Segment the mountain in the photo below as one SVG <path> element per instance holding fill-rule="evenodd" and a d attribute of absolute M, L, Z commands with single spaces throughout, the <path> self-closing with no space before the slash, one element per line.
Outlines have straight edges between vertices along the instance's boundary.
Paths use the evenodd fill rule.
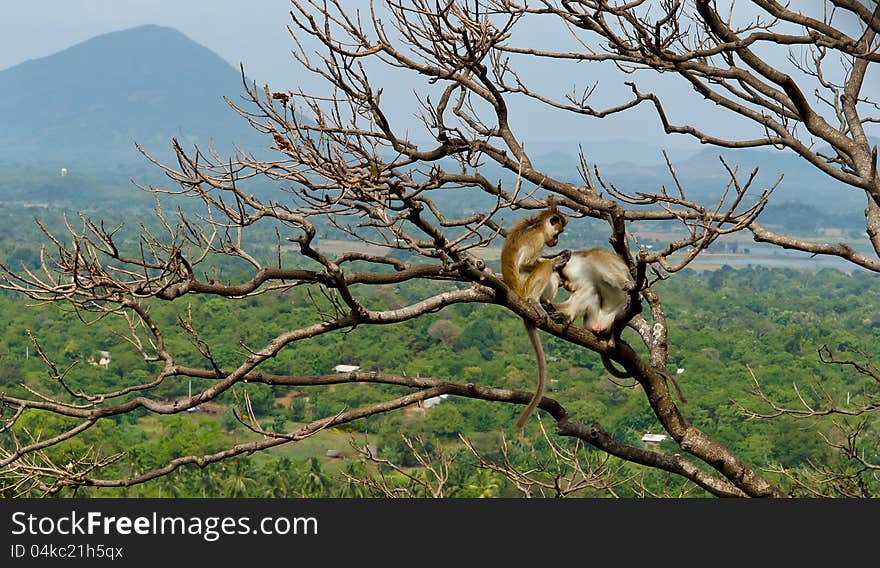
<path fill-rule="evenodd" d="M 224 157 L 234 144 L 265 147 L 266 141 L 224 102 L 223 95 L 238 103 L 243 90 L 240 71 L 211 51 L 173 28 L 145 25 L 98 36 L 47 57 L 24 62 L 0 72 L 0 163 L 56 165 L 74 168 L 84 166 L 116 167 L 122 164 L 146 162 L 134 146 L 135 142 L 164 159 L 170 158 L 170 138 L 176 136 L 185 147 L 197 144 L 206 149 L 212 138 Z"/>
<path fill-rule="evenodd" d="M 186 149 L 196 144 L 205 149 L 213 141 L 224 158 L 232 153 L 233 144 L 254 153 L 268 152 L 269 142 L 223 101 L 224 96 L 239 104 L 244 90 L 240 70 L 173 28 L 147 25 L 101 35 L 44 58 L 28 61 L 0 72 L 0 200 L 51 202 L 81 196 L 110 195 L 133 178 L 149 183 L 162 174 L 135 150 L 135 141 L 162 162 L 171 161 L 170 138 L 177 137 Z M 842 185 L 789 151 L 700 148 L 671 136 L 669 155 L 689 197 L 710 207 L 729 181 L 718 156 L 722 154 L 731 166 L 739 165 L 741 182 L 756 165 L 761 169 L 751 194 L 757 195 L 781 174 L 785 176 L 774 197 L 774 203 L 798 202 L 817 204 L 823 212 L 852 215 L 854 222 L 863 222 L 864 193 Z M 599 163 L 603 179 L 628 192 L 657 192 L 662 185 L 677 193 L 658 147 L 635 140 L 583 141 L 582 146 L 589 164 Z M 579 183 L 577 142 L 544 142 L 526 144 L 536 166 L 557 178 Z M 460 198 L 459 193 L 448 193 L 452 205 L 482 210 L 495 204 L 491 196 Z M 515 183 L 515 175 L 487 162 L 482 174 L 511 188 Z M 63 181 L 57 179 L 62 166 L 71 172 Z M 96 189 L 95 179 L 101 179 L 105 191 Z"/>
<path fill-rule="evenodd" d="M 613 138 L 601 140 L 564 141 L 550 142 L 526 142 L 526 149 L 532 156 L 539 157 L 546 163 L 552 164 L 555 158 L 563 163 L 570 162 L 571 156 L 581 149 L 588 163 L 608 164 L 624 161 L 646 165 L 662 164 L 664 160 L 661 150 L 661 146 L 666 149 L 672 159 L 689 156 L 699 149 L 699 144 L 688 139 L 669 136 L 660 145 L 635 139 Z"/>
<path fill-rule="evenodd" d="M 715 147 L 703 149 L 687 159 L 673 161 L 676 173 L 691 198 L 709 204 L 719 196 L 731 179 L 720 158 L 723 157 L 728 166 L 738 169 L 737 178 L 744 185 L 753 170 L 758 167 L 758 172 L 749 190 L 750 194 L 756 196 L 773 185 L 781 175 L 782 180 L 774 191 L 772 201 L 777 204 L 788 202 L 811 203 L 833 213 L 849 213 L 863 220 L 862 211 L 867 203 L 863 192 L 836 180 L 790 150 L 762 149 L 743 149 L 731 150 Z M 608 175 L 618 173 L 624 177 L 630 176 L 630 182 L 644 187 L 652 183 L 656 186 L 659 181 L 674 192 L 674 183 L 665 165 L 653 167 L 654 173 L 653 179 L 644 176 L 630 165 L 618 164 L 608 169 Z M 833 154 L 829 148 L 821 152 L 826 155 Z M 731 187 L 728 202 L 734 193 Z"/>
<path fill-rule="evenodd" d="M 790 150 L 762 149 L 742 149 L 732 150 L 716 147 L 704 147 L 693 153 L 678 149 L 668 152 L 677 176 L 689 198 L 707 206 L 712 206 L 724 190 L 730 179 L 720 157 L 732 168 L 737 168 L 737 179 L 744 185 L 752 171 L 757 167 L 758 171 L 749 191 L 750 195 L 758 196 L 764 190 L 772 186 L 781 174 L 784 178 L 774 191 L 773 201 L 777 204 L 790 202 L 813 203 L 835 214 L 847 213 L 864 222 L 862 211 L 866 204 L 864 193 L 832 178 Z M 607 153 L 595 159 L 603 179 L 630 193 L 639 192 L 656 193 L 664 186 L 676 196 L 678 191 L 659 150 L 654 151 L 661 159 L 654 159 L 648 150 L 640 148 L 633 153 L 622 143 L 610 145 Z M 557 152 L 534 156 L 533 161 L 537 167 L 546 169 L 561 178 L 581 184 L 576 168 L 578 161 L 573 149 L 567 153 Z M 827 155 L 834 153 L 828 147 L 821 152 Z M 728 195 L 728 203 L 734 194 L 732 187 Z M 871 139 L 871 144 L 878 144 L 880 140 Z M 594 161 L 588 154 L 588 161 L 592 165 Z M 618 150 L 617 156 L 609 152 Z"/>

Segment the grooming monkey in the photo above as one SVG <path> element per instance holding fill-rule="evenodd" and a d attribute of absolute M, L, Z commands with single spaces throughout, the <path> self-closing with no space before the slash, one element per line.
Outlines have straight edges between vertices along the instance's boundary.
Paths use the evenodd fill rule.
<path fill-rule="evenodd" d="M 629 293 L 635 284 L 626 264 L 618 254 L 601 248 L 573 251 L 565 265 L 557 268 L 561 285 L 572 294 L 566 301 L 555 306 L 556 310 L 565 315 L 568 320 L 574 322 L 578 317 L 583 317 L 583 326 L 602 338 L 609 338 L 612 343 L 618 340 L 623 327 L 621 319 L 627 309 Z M 602 353 L 600 357 L 604 367 L 612 375 L 619 378 L 626 378 L 630 376 L 627 372 L 616 369 L 606 354 Z M 675 389 L 678 397 L 682 402 L 686 402 L 681 390 L 674 377 L 664 373 Z"/>
<path fill-rule="evenodd" d="M 628 292 L 635 284 L 626 264 L 620 256 L 603 248 L 573 251 L 567 263 L 557 269 L 562 286 L 572 294 L 567 301 L 556 305 L 556 309 L 573 321 L 582 315 L 584 319 L 584 326 L 599 336 L 607 336 L 611 334 L 615 323 L 627 308 Z"/>
<path fill-rule="evenodd" d="M 571 253 L 566 250 L 552 257 L 540 257 L 544 246 L 555 246 L 567 222 L 566 217 L 558 211 L 554 205 L 534 216 L 522 219 L 515 223 L 508 232 L 501 251 L 501 269 L 503 278 L 508 287 L 527 300 L 550 303 L 557 293 L 559 281 L 556 271 L 565 264 Z M 538 384 L 534 395 L 515 423 L 520 430 L 542 398 L 546 385 L 545 370 L 546 366 L 544 353 L 535 326 L 528 320 L 524 319 L 525 329 L 536 355 L 538 374 Z"/>

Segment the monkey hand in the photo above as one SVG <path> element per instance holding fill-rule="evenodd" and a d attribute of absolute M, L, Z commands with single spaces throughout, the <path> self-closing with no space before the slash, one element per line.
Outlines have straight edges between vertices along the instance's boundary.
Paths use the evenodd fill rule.
<path fill-rule="evenodd" d="M 571 249 L 565 249 L 554 255 L 549 257 L 552 261 L 552 265 L 554 269 L 558 269 L 562 267 L 570 260 L 572 253 Z"/>

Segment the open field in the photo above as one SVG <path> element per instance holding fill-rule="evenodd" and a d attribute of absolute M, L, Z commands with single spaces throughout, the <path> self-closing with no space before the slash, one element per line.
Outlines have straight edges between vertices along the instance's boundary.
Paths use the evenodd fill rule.
<path fill-rule="evenodd" d="M 259 463 L 284 455 L 296 461 L 304 461 L 313 457 L 318 458 L 328 471 L 334 471 L 341 466 L 345 458 L 355 457 L 356 453 L 351 441 L 361 447 L 375 442 L 366 434 L 335 428 L 328 428 L 302 440 L 288 443 L 253 455 L 253 459 Z M 233 431 L 223 430 L 223 418 L 229 408 L 215 403 L 222 411 L 209 413 L 197 412 L 180 414 L 185 419 L 195 422 L 208 420 L 221 423 L 222 438 L 218 443 L 229 446 L 259 439 L 262 437 L 237 423 Z M 158 442 L 163 435 L 161 418 L 154 415 L 147 415 L 138 420 L 139 427 L 147 436 L 149 442 Z M 292 432 L 306 423 L 287 421 L 284 426 L 286 432 Z M 333 451 L 336 457 L 328 457 L 328 450 Z M 264 429 L 269 430 L 271 426 L 264 424 Z M 280 403 L 284 401 L 280 398 L 276 401 Z"/>

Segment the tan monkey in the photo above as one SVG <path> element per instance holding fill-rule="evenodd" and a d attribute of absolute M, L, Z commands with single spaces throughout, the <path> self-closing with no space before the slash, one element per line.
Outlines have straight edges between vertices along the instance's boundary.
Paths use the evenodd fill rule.
<path fill-rule="evenodd" d="M 562 286 L 572 294 L 566 301 L 555 306 L 556 310 L 565 315 L 568 320 L 572 322 L 583 316 L 583 326 L 602 338 L 608 338 L 612 343 L 618 341 L 623 325 L 620 319 L 627 310 L 629 293 L 635 285 L 627 265 L 619 255 L 602 248 L 573 251 L 567 263 L 557 269 Z M 630 376 L 627 372 L 616 369 L 606 354 L 600 354 L 603 365 L 610 374 L 619 378 L 626 378 Z M 673 385 L 680 400 L 686 402 L 675 378 L 666 374 Z"/>
<path fill-rule="evenodd" d="M 602 248 L 591 249 L 572 251 L 571 256 L 566 264 L 558 268 L 561 284 L 571 295 L 567 301 L 557 305 L 557 310 L 564 314 L 572 321 L 583 315 L 584 326 L 600 336 L 609 335 L 615 322 L 627 308 L 628 292 L 635 284 L 626 264 L 618 254 Z"/>
<path fill-rule="evenodd" d="M 501 270 L 504 281 L 513 291 L 528 300 L 540 303 L 544 301 L 549 305 L 557 293 L 559 282 L 556 272 L 568 259 L 570 251 L 563 251 L 554 257 L 540 257 L 544 246 L 555 246 L 567 222 L 566 217 L 558 211 L 554 205 L 534 216 L 522 219 L 515 223 L 508 232 L 501 251 Z M 535 326 L 528 320 L 524 319 L 525 329 L 535 351 L 538 371 L 538 384 L 534 395 L 515 423 L 520 430 L 525 422 L 535 409 L 543 396 L 546 382 L 545 374 L 546 368 L 545 356 Z"/>

